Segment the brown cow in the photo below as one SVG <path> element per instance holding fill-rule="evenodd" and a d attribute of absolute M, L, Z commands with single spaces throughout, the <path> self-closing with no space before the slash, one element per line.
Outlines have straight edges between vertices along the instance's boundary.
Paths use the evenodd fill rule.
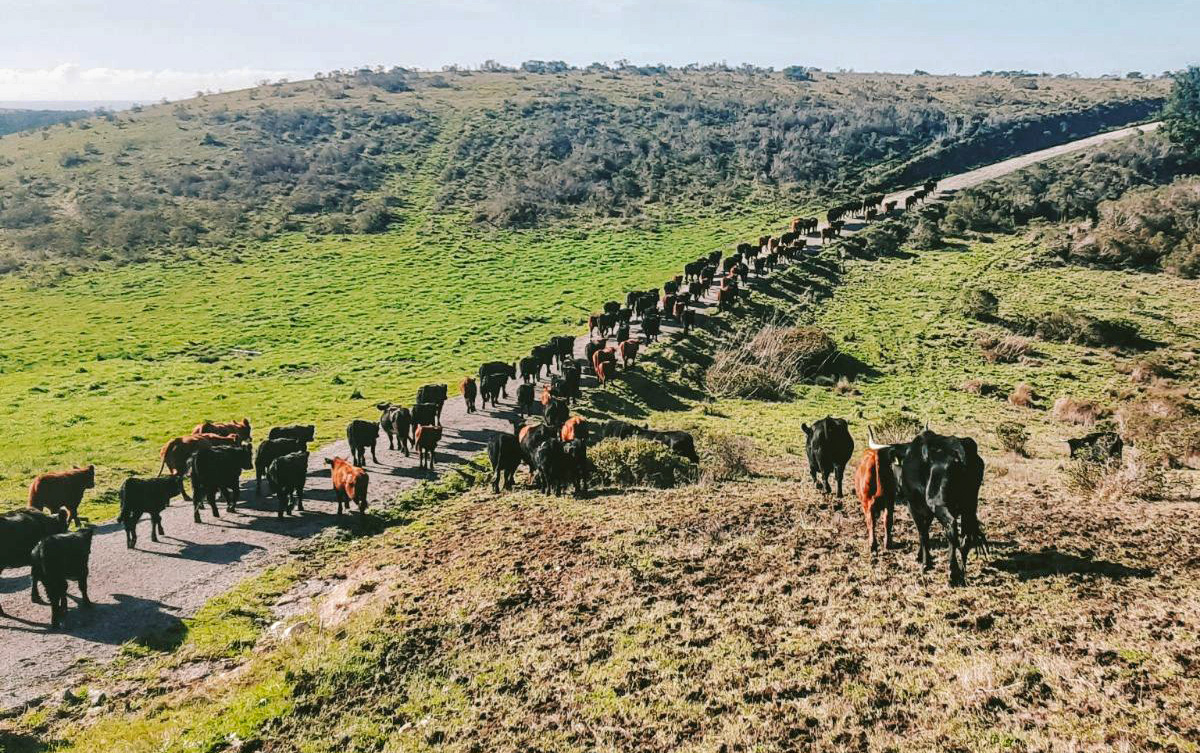
<path fill-rule="evenodd" d="M 619 356 L 622 362 L 623 368 L 627 369 L 636 362 L 637 357 L 640 344 L 640 341 L 634 340 L 626 340 L 618 345 Z"/>
<path fill-rule="evenodd" d="M 478 392 L 476 380 L 473 377 L 467 376 L 459 383 L 460 392 L 463 396 L 467 412 L 473 414 L 476 410 L 476 400 Z"/>
<path fill-rule="evenodd" d="M 722 284 L 718 291 L 717 300 L 717 309 L 720 311 L 733 304 L 736 299 L 736 289 L 725 284 Z"/>
<path fill-rule="evenodd" d="M 598 373 L 600 364 L 607 362 L 615 365 L 616 361 L 616 350 L 612 347 L 606 347 L 593 353 L 592 360 L 593 370 Z"/>
<path fill-rule="evenodd" d="M 885 526 L 884 543 L 885 550 L 892 548 L 892 528 L 897 490 L 896 478 L 890 466 L 893 456 L 891 447 L 870 448 L 865 452 L 856 470 L 854 480 L 856 492 L 861 502 L 868 534 L 868 548 L 872 553 L 877 551 L 876 523 L 882 512 Z"/>
<path fill-rule="evenodd" d="M 64 507 L 69 513 L 69 521 L 73 520 L 77 528 L 81 526 L 77 512 L 85 490 L 95 487 L 94 465 L 90 465 L 85 468 L 77 468 L 66 471 L 48 472 L 37 477 L 29 486 L 28 507 L 40 510 L 45 509 L 54 511 Z"/>
<path fill-rule="evenodd" d="M 800 218 L 795 218 L 791 220 L 790 227 L 790 231 L 793 233 L 800 233 L 804 229 L 805 225 L 804 219 Z"/>
<path fill-rule="evenodd" d="M 369 475 L 363 468 L 355 466 L 343 458 L 339 457 L 325 459 L 325 463 L 331 467 L 331 475 L 332 485 L 338 504 L 337 515 L 342 515 L 344 504 L 348 512 L 352 500 L 358 507 L 360 514 L 365 517 L 365 511 L 368 505 L 367 496 L 369 481 Z"/>
<path fill-rule="evenodd" d="M 244 418 L 239 422 L 213 422 L 207 420 L 197 425 L 193 430 L 192 435 L 213 434 L 224 436 L 235 436 L 241 441 L 251 441 L 251 426 L 248 418 Z"/>
<path fill-rule="evenodd" d="M 583 417 L 577 416 L 572 416 L 563 425 L 560 430 L 560 437 L 563 442 L 569 442 L 577 439 L 586 440 L 589 432 L 589 425 Z"/>
<path fill-rule="evenodd" d="M 436 447 L 442 437 L 442 432 L 441 428 L 428 425 L 419 425 L 416 430 L 416 444 L 419 461 L 419 468 L 427 468 L 433 472 L 436 458 Z"/>
<path fill-rule="evenodd" d="M 199 448 L 223 445 L 235 445 L 241 443 L 237 436 L 227 436 L 216 434 L 194 434 L 179 437 L 166 443 L 160 451 L 161 462 L 159 474 L 161 475 L 164 468 L 170 471 L 171 475 L 183 475 L 187 468 L 187 462 Z M 183 496 L 186 501 L 190 501 L 190 497 L 184 491 Z"/>
<path fill-rule="evenodd" d="M 604 361 L 598 364 L 596 372 L 599 384 L 603 386 L 612 378 L 615 373 L 616 362 L 608 361 Z"/>

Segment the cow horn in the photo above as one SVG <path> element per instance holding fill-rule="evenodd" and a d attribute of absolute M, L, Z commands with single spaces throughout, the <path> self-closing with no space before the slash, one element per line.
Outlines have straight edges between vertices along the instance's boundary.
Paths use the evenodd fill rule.
<path fill-rule="evenodd" d="M 873 433 L 873 428 L 868 424 L 868 445 L 871 450 L 878 450 L 889 446 L 885 444 L 879 444 L 876 440 Z"/>

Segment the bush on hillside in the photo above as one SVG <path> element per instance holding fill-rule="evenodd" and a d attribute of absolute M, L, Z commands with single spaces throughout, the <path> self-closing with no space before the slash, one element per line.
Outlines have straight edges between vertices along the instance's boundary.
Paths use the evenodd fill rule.
<path fill-rule="evenodd" d="M 796 385 L 821 375 L 837 356 L 837 346 L 824 331 L 816 328 L 785 326 L 769 323 L 763 326 L 748 326 L 738 332 L 717 352 L 705 378 L 707 389 L 716 396 L 775 400 L 785 398 Z"/>
<path fill-rule="evenodd" d="M 594 468 L 596 479 L 603 485 L 623 487 L 650 486 L 658 488 L 667 488 L 697 480 L 697 468 L 693 463 L 673 453 L 663 443 L 639 437 L 624 439 L 605 439 L 588 450 L 589 460 Z"/>
<path fill-rule="evenodd" d="M 983 322 L 991 322 L 996 319 L 999 309 L 999 299 L 988 290 L 975 288 L 966 288 L 961 295 L 961 304 L 964 315 L 970 318 Z"/>
<path fill-rule="evenodd" d="M 751 475 L 750 463 L 755 451 L 754 443 L 746 437 L 717 431 L 703 430 L 693 432 L 697 443 L 697 450 L 700 457 L 700 478 L 707 482 L 720 482 L 733 480 Z"/>
<path fill-rule="evenodd" d="M 1122 437 L 1139 447 L 1151 448 L 1172 465 L 1200 465 L 1200 406 L 1188 398 L 1188 390 L 1181 388 L 1172 390 L 1153 390 L 1148 394 L 1119 408 L 1117 418 Z"/>
<path fill-rule="evenodd" d="M 1087 427 L 1095 424 L 1099 419 L 1109 415 L 1109 411 L 1091 401 L 1078 399 L 1068 396 L 1057 398 L 1053 406 L 1052 413 L 1057 420 L 1070 424 Z"/>
<path fill-rule="evenodd" d="M 978 333 L 977 338 L 977 343 L 983 354 L 984 359 L 990 363 L 1015 363 L 1026 357 L 1031 356 L 1034 352 L 1032 344 L 1028 338 L 1012 335 L 998 337 L 989 333 Z"/>
<path fill-rule="evenodd" d="M 1013 405 L 1018 407 L 1035 408 L 1038 397 L 1032 386 L 1023 382 L 1016 385 L 1008 397 L 1008 402 Z"/>
<path fill-rule="evenodd" d="M 885 444 L 907 443 L 923 430 L 923 425 L 918 419 L 899 413 L 894 413 L 885 415 L 870 424 L 875 439 L 878 443 Z"/>
<path fill-rule="evenodd" d="M 1200 158 L 1200 66 L 1193 65 L 1175 74 L 1172 89 L 1162 113 L 1165 132 L 1169 138 L 1183 149 Z"/>
<path fill-rule="evenodd" d="M 1125 321 L 1101 319 L 1070 308 L 1063 308 L 1014 318 L 1011 326 L 1027 335 L 1034 335 L 1046 341 L 1071 343 L 1095 347 L 1136 347 L 1145 342 L 1134 324 Z"/>
<path fill-rule="evenodd" d="M 1023 424 L 1016 422 L 1004 422 L 997 425 L 994 431 L 1001 445 L 1004 450 L 1023 457 L 1027 454 L 1026 445 L 1029 439 L 1029 432 Z"/>
<path fill-rule="evenodd" d="M 1096 223 L 1070 229 L 1066 253 L 1073 262 L 1112 268 L 1159 268 L 1176 275 L 1189 278 L 1200 276 L 1200 202 L 1200 180 L 1180 180 L 1166 187 L 1131 191 L 1118 199 L 1101 203 Z"/>

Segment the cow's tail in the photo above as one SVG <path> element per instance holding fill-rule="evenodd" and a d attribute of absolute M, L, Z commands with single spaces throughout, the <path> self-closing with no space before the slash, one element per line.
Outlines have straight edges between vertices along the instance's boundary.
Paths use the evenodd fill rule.
<path fill-rule="evenodd" d="M 160 469 L 158 475 L 162 475 L 163 470 L 166 466 L 166 460 L 178 442 L 178 439 L 173 439 L 164 445 L 161 451 L 161 460 Z"/>

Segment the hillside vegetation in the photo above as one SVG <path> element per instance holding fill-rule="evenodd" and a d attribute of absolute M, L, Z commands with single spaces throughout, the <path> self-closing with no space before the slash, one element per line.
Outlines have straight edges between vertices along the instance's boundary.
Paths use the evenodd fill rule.
<path fill-rule="evenodd" d="M 533 227 L 568 218 L 577 225 L 610 219 L 656 218 L 680 211 L 728 212 L 752 200 L 789 207 L 813 196 L 935 173 L 1062 141 L 1149 117 L 1164 100 L 1165 82 L 1041 78 L 1032 83 L 1000 78 L 816 74 L 812 81 L 794 81 L 779 73 L 656 69 L 649 71 L 575 71 L 559 74 L 358 72 L 274 85 L 133 110 L 0 140 L 0 243 L 9 269 L 39 260 L 139 259 L 168 248 L 179 254 L 200 246 L 229 246 L 298 229 L 320 233 L 370 233 L 413 222 L 424 205 L 465 224 L 505 228 Z M 455 233 L 434 242 L 454 243 Z"/>
<path fill-rule="evenodd" d="M 742 315 L 820 328 L 836 342 L 851 380 L 834 386 L 809 380 L 784 401 L 713 399 L 703 391 L 703 370 L 737 323 L 725 318 L 653 352 L 608 390 L 590 390 L 580 411 L 695 430 L 707 468 L 714 466 L 712 436 L 742 437 L 747 469 L 672 490 L 604 489 L 580 498 L 551 498 L 523 490 L 498 498 L 462 479 L 400 500 L 383 515 L 394 527 L 359 540 L 327 542 L 287 572 L 272 571 L 203 611 L 182 634 L 130 644 L 117 668 L 87 670 L 73 693 L 106 692 L 94 713 L 82 703 L 51 703 L 6 724 L 12 750 L 145 751 L 237 748 L 263 751 L 554 750 L 971 750 L 1197 750 L 1195 624 L 1200 541 L 1192 524 L 1195 476 L 1174 474 L 1161 498 L 1079 496 L 1063 484 L 1064 438 L 1084 431 L 1057 418 L 1049 406 L 1061 395 L 1096 401 L 1107 409 L 1200 378 L 1198 283 L 1144 272 L 1045 266 L 1036 243 L 1016 235 L 952 241 L 945 250 L 898 249 L 876 260 L 839 263 L 832 251 L 777 276 L 752 295 Z M 869 556 L 858 502 L 818 494 L 808 479 L 799 424 L 829 414 L 848 417 L 861 453 L 867 423 L 896 413 L 977 438 L 988 466 L 980 510 L 994 553 L 971 558 L 968 588 L 946 586 L 944 543 L 935 543 L 938 569 L 923 576 L 912 559 L 916 539 L 906 510 L 897 513 L 897 549 Z M 975 333 L 1004 335 L 1009 323 L 1067 309 L 1099 321 L 1128 321 L 1151 345 L 1133 349 L 1035 338 L 1023 361 L 989 362 Z M 996 428 L 1017 421 L 1031 434 L 1023 454 L 1005 450 Z M 963 295 L 963 279 L 995 296 L 987 323 Z M 1147 358 L 1162 364 L 1158 382 L 1135 376 Z M 321 594 L 307 610 L 279 593 Z M 1032 403 L 1007 401 L 1019 384 L 1028 384 Z M 267 624 L 308 623 L 289 637 Z M 963 389 L 967 379 L 996 389 Z"/>

